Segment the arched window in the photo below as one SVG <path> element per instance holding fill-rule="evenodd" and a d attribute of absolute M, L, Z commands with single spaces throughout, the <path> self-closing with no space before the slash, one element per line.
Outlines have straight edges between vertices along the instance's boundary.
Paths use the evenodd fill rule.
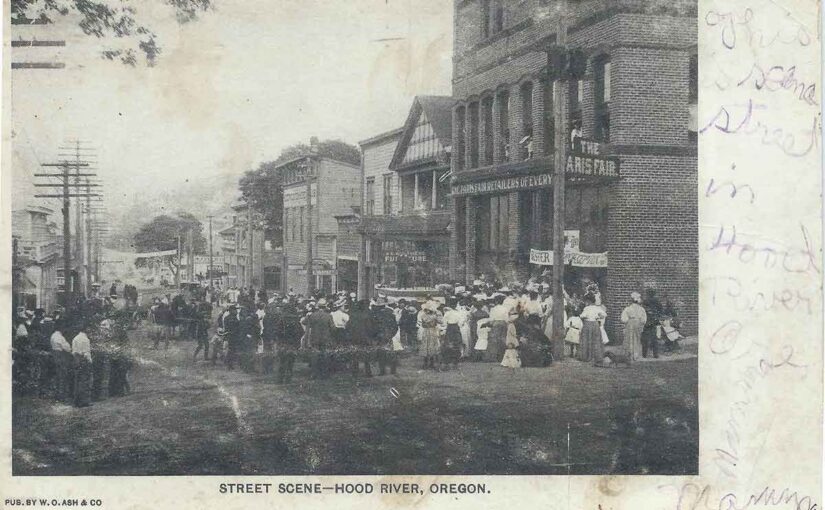
<path fill-rule="evenodd" d="M 469 119 L 468 140 L 470 156 L 468 163 L 469 168 L 477 168 L 479 161 L 479 102 L 474 102 L 469 105 Z"/>
<path fill-rule="evenodd" d="M 503 90 L 498 93 L 499 113 L 499 153 L 502 161 L 509 161 L 510 157 L 510 141 L 509 118 L 509 99 L 510 101 L 509 91 Z"/>
<path fill-rule="evenodd" d="M 493 97 L 487 97 L 482 100 L 482 112 L 484 131 L 484 152 L 482 164 L 485 165 L 489 165 L 493 163 L 494 136 L 493 135 Z"/>
<path fill-rule="evenodd" d="M 459 171 L 465 169 L 465 157 L 466 139 L 467 135 L 466 130 L 466 111 L 464 106 L 461 106 L 456 109 L 457 130 L 458 136 L 455 153 L 456 161 L 457 162 L 456 167 Z"/>
<path fill-rule="evenodd" d="M 611 90 L 611 63 L 609 57 L 603 56 L 597 59 L 594 66 L 595 76 L 595 103 L 594 107 L 595 119 L 595 127 L 594 131 L 595 139 L 602 142 L 609 142 L 610 138 L 610 112 Z"/>
<path fill-rule="evenodd" d="M 521 129 L 521 137 L 518 142 L 520 159 L 529 159 L 533 157 L 533 101 L 532 97 L 533 93 L 533 83 L 529 81 L 520 86 L 520 94 L 522 110 Z"/>

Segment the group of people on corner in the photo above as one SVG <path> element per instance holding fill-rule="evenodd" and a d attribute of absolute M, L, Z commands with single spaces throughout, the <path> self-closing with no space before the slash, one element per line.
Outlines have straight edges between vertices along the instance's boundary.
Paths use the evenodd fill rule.
<path fill-rule="evenodd" d="M 59 308 L 49 314 L 43 309 L 28 310 L 24 307 L 17 307 L 12 334 L 12 379 L 14 392 L 19 395 L 52 399 L 79 407 L 87 407 L 94 401 L 130 393 L 129 371 L 133 362 L 127 332 L 131 318 L 130 313 L 114 308 L 111 303 L 117 298 L 91 298 L 78 301 L 69 311 Z"/>
<path fill-rule="evenodd" d="M 319 292 L 307 298 L 290 291 L 285 297 L 275 293 L 272 297 L 253 289 L 227 293 L 228 304 L 218 314 L 215 334 L 208 340 L 205 336 L 212 310 L 196 301 L 187 305 L 198 310 L 195 358 L 200 353 L 213 364 L 222 358 L 227 368 L 269 374 L 277 371 L 278 382 L 290 382 L 296 360 L 309 363 L 312 378 L 324 379 L 336 372 L 349 371 L 354 377 L 361 373 L 371 378 L 375 364 L 379 375 L 396 374 L 400 356 L 419 355 L 422 370 L 447 370 L 456 368 L 460 362 L 494 362 L 509 368 L 548 366 L 553 362 L 552 335 L 552 297 L 547 283 L 533 281 L 523 285 L 501 286 L 478 280 L 471 286 L 456 285 L 440 289 L 443 297 L 428 295 L 423 300 L 399 299 L 392 302 L 382 294 L 371 300 L 357 300 L 355 295 L 342 292 L 326 296 Z M 631 360 L 650 355 L 658 357 L 660 340 L 669 349 L 678 349 L 678 319 L 672 305 L 663 306 L 652 289 L 648 289 L 644 301 L 638 292 L 631 293 L 629 305 L 620 313 L 624 329 L 624 349 Z M 610 342 L 605 329 L 606 311 L 597 284 L 590 282 L 582 296 L 565 294 L 564 343 L 573 358 L 599 366 L 612 361 L 603 347 Z"/>

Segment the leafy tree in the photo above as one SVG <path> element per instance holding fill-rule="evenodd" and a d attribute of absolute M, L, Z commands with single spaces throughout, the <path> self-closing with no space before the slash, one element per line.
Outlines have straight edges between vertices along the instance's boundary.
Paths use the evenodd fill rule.
<path fill-rule="evenodd" d="M 134 245 L 138 252 L 146 252 L 176 250 L 178 246 L 178 236 L 180 236 L 183 249 L 187 240 L 187 232 L 191 229 L 193 233 L 193 250 L 195 254 L 201 254 L 205 252 L 206 242 L 203 233 L 203 224 L 189 212 L 178 212 L 175 216 L 165 215 L 156 216 L 150 222 L 143 225 L 134 236 Z M 164 262 L 176 276 L 179 270 L 176 257 L 163 257 Z M 148 259 L 139 259 L 141 264 L 148 263 Z"/>
<path fill-rule="evenodd" d="M 86 35 L 98 37 L 113 36 L 120 39 L 131 38 L 136 40 L 137 49 L 143 53 L 147 64 L 152 66 L 161 50 L 157 43 L 155 34 L 147 27 L 137 22 L 137 10 L 126 2 L 119 2 L 116 7 L 105 0 L 11 0 L 11 14 L 12 22 L 22 24 L 34 22 L 47 23 L 53 22 L 58 16 L 65 16 L 71 13 L 78 13 L 81 19 L 79 25 Z M 212 8 L 212 0 L 159 0 L 173 7 L 177 21 L 182 24 L 197 19 L 199 14 Z M 119 60 L 123 63 L 132 66 L 136 65 L 138 59 L 135 47 L 125 49 L 107 49 L 102 51 L 102 57 L 111 60 Z"/>
<path fill-rule="evenodd" d="M 262 163 L 257 169 L 247 171 L 241 178 L 239 182 L 239 190 L 241 194 L 241 200 L 251 204 L 254 210 L 262 214 L 266 239 L 271 241 L 273 245 L 281 245 L 283 233 L 283 194 L 281 176 L 278 171 L 278 165 L 287 161 L 308 155 L 313 153 L 311 146 L 303 143 L 298 143 L 283 149 L 277 159 L 271 162 Z M 317 144 L 317 154 L 321 156 L 352 164 L 359 165 L 361 160 L 360 152 L 358 148 L 340 140 L 325 140 Z"/>

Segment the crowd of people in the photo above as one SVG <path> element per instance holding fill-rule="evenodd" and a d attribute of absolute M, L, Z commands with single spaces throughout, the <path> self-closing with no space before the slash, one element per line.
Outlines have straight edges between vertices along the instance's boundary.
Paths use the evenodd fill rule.
<path fill-rule="evenodd" d="M 117 296 L 108 296 L 104 298 L 78 299 L 68 311 L 60 307 L 49 313 L 41 308 L 31 310 L 21 307 L 16 308 L 12 336 L 12 377 L 13 389 L 16 394 L 35 396 L 81 407 L 89 406 L 94 401 L 130 393 L 129 373 L 133 361 L 128 334 L 132 313 L 125 307 L 116 306 Z"/>
<path fill-rule="evenodd" d="M 553 363 L 553 301 L 548 282 L 536 281 L 506 286 L 477 280 L 471 285 L 441 285 L 438 294 L 419 299 L 389 299 L 380 293 L 373 300 L 358 300 L 354 293 L 340 292 L 328 295 L 318 292 L 310 296 L 267 294 L 264 290 L 208 287 L 155 298 L 142 317 L 136 288 L 123 288 L 129 299 L 118 299 L 116 293 L 74 302 L 71 312 L 18 309 L 14 326 L 14 387 L 19 391 L 85 407 L 94 400 L 128 393 L 131 359 L 128 330 L 144 317 L 152 349 L 168 348 L 171 340 L 195 339 L 194 361 L 202 354 L 204 360 L 215 366 L 220 360 L 226 368 L 277 375 L 278 382 L 291 382 L 295 362 L 308 362 L 312 378 L 323 379 L 340 372 L 366 376 L 396 374 L 400 359 L 417 358 L 421 370 L 453 370 L 462 362 L 490 362 L 509 368 L 548 366 Z M 628 363 L 647 356 L 659 357 L 660 348 L 677 351 L 681 337 L 677 312 L 670 302 L 662 304 L 653 289 L 631 293 L 621 316 L 623 341 L 610 343 L 605 327 L 607 313 L 597 284 L 590 282 L 582 294 L 564 292 L 564 346 L 567 356 L 602 367 L 615 361 L 617 342 Z"/>
<path fill-rule="evenodd" d="M 400 357 L 418 356 L 421 370 L 448 370 L 456 368 L 460 362 L 493 362 L 509 368 L 548 366 L 553 362 L 552 335 L 553 302 L 548 283 L 535 281 L 505 286 L 476 281 L 472 286 L 442 286 L 438 296 L 427 296 L 421 300 L 404 299 L 392 300 L 381 294 L 371 300 L 358 300 L 354 293 L 340 292 L 329 296 L 319 292 L 311 296 L 268 294 L 259 290 L 230 288 L 224 293 L 214 293 L 225 301 L 217 316 L 215 333 L 207 340 L 208 316 L 198 315 L 196 358 L 200 353 L 213 365 L 221 359 L 227 368 L 271 373 L 277 369 L 277 379 L 283 383 L 291 380 L 295 361 L 309 362 L 312 378 L 326 378 L 336 371 L 371 377 L 375 365 L 379 375 L 396 373 Z M 624 358 L 631 361 L 650 356 L 658 357 L 660 343 L 668 350 L 679 349 L 678 317 L 672 304 L 662 305 L 653 289 L 647 289 L 645 300 L 638 291 L 631 293 L 629 305 L 622 311 Z M 597 285 L 591 282 L 582 295 L 565 293 L 564 344 L 571 357 L 602 367 L 615 361 L 617 349 L 604 347 L 610 342 L 605 327 L 607 312 Z"/>

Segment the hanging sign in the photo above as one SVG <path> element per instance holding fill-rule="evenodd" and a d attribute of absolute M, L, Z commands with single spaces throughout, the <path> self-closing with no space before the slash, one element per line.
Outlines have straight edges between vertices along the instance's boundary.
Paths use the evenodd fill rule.
<path fill-rule="evenodd" d="M 576 150 L 572 151 L 567 158 L 565 173 L 569 175 L 578 176 L 587 176 L 609 178 L 619 178 L 619 159 L 615 156 L 603 155 L 604 145 L 598 142 L 592 140 L 581 138 L 576 146 Z"/>
<path fill-rule="evenodd" d="M 607 252 L 601 253 L 595 253 L 571 252 L 573 251 L 564 253 L 564 264 L 576 267 L 607 267 L 608 263 Z M 530 264 L 553 266 L 553 250 L 540 250 L 530 249 Z"/>
<path fill-rule="evenodd" d="M 578 252 L 580 247 L 580 230 L 564 230 L 564 252 Z"/>

